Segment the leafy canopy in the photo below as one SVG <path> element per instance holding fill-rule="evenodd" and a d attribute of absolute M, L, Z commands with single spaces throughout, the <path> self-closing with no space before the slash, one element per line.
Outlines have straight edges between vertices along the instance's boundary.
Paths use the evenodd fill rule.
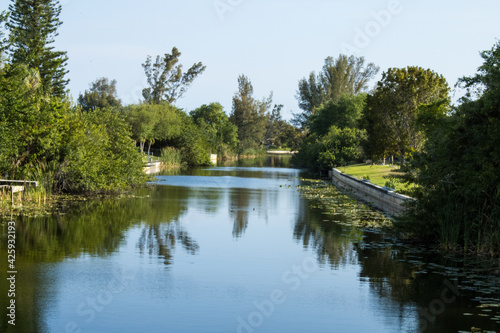
<path fill-rule="evenodd" d="M 400 156 L 421 150 L 425 137 L 418 125 L 417 120 L 421 110 L 421 106 L 449 100 L 449 88 L 445 78 L 432 70 L 419 67 L 410 66 L 405 68 L 390 68 L 383 74 L 382 79 L 378 82 L 374 93 L 368 96 L 366 109 L 364 115 L 365 124 L 368 131 L 368 145 L 367 150 L 371 155 L 380 157 L 386 154 L 398 153 Z"/>

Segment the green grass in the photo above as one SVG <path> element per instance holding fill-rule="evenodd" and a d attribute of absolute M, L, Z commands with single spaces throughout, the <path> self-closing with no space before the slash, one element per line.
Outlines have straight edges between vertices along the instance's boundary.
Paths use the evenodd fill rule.
<path fill-rule="evenodd" d="M 390 180 L 382 177 L 388 176 L 394 168 L 393 166 L 374 165 L 368 164 L 357 164 L 349 166 L 336 168 L 339 170 L 347 174 L 355 177 L 359 179 L 363 179 L 363 177 L 369 178 L 370 182 L 374 184 L 379 186 L 384 187 L 386 182 Z M 400 188 L 400 184 L 396 184 L 396 190 Z"/>

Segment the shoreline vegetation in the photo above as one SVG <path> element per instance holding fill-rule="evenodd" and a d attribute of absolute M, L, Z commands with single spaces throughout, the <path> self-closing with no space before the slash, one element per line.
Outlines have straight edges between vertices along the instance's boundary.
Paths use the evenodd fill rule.
<path fill-rule="evenodd" d="M 394 221 L 394 226 L 398 231 L 417 242 L 437 243 L 441 249 L 452 252 L 473 253 L 495 257 L 500 256 L 500 230 L 497 225 L 500 220 L 500 175 L 497 171 L 500 167 L 500 155 L 497 150 L 500 145 L 500 70 L 500 42 L 496 42 L 492 49 L 480 53 L 484 61 L 474 76 L 461 78 L 456 85 L 466 92 L 456 105 L 452 104 L 450 96 L 451 90 L 443 76 L 429 69 L 413 66 L 386 69 L 372 91 L 368 93 L 367 79 L 371 78 L 380 70 L 374 64 L 365 64 L 364 58 L 341 56 L 337 59 L 327 58 L 322 71 L 317 75 L 313 72 L 299 83 L 298 99 L 303 111 L 299 118 L 308 132 L 294 158 L 294 163 L 323 175 L 334 167 L 351 175 L 357 171 L 344 166 L 370 160 L 380 164 L 388 158 L 399 167 L 381 180 L 365 166 L 357 166 L 362 171 L 357 176 L 370 180 L 413 198 L 405 212 Z M 328 80 L 334 72 L 345 73 L 346 80 Z"/>

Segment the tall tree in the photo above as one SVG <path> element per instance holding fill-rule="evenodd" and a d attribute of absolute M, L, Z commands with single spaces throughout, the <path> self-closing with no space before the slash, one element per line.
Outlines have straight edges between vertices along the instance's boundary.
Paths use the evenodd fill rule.
<path fill-rule="evenodd" d="M 408 154 L 421 149 L 424 141 L 424 134 L 418 125 L 417 120 L 423 105 L 430 104 L 449 99 L 449 88 L 445 78 L 432 70 L 419 67 L 410 66 L 405 68 L 390 68 L 383 75 L 382 80 L 378 82 L 375 91 L 367 100 L 367 107 L 365 111 L 365 122 L 368 126 L 367 129 L 372 153 L 380 157 L 386 153 L 396 152 L 403 158 Z"/>
<path fill-rule="evenodd" d="M 190 112 L 190 115 L 203 133 L 206 139 L 208 146 L 212 153 L 216 153 L 222 157 L 228 150 L 233 152 L 236 150 L 238 142 L 237 137 L 237 127 L 229 121 L 229 118 L 223 110 L 222 104 L 216 103 L 210 103 L 212 104 L 202 106 Z"/>
<path fill-rule="evenodd" d="M 24 64 L 33 69 L 37 69 L 40 75 L 43 93 L 53 96 L 62 97 L 66 94 L 66 85 L 70 81 L 64 78 L 68 71 L 65 68 L 67 60 L 66 52 L 60 51 L 55 51 L 52 45 L 54 38 L 58 35 L 57 30 L 62 23 L 59 19 L 61 7 L 57 0 L 12 0 L 9 10 L 10 12 L 9 19 L 6 25 L 9 31 L 10 55 L 12 64 Z"/>
<path fill-rule="evenodd" d="M 253 94 L 253 87 L 248 77 L 244 75 L 240 75 L 238 79 L 238 91 L 233 97 L 233 106 L 230 118 L 231 122 L 238 127 L 238 138 L 240 142 L 240 152 L 248 148 L 256 149 L 264 144 L 265 134 L 268 122 L 268 114 L 272 101 L 272 93 L 267 99 L 265 98 L 261 101 L 254 99 Z"/>
<path fill-rule="evenodd" d="M 336 60 L 332 57 L 327 57 L 322 71 L 319 76 L 321 85 L 325 94 L 325 100 L 336 102 L 344 95 L 355 95 L 368 90 L 368 82 L 379 72 L 379 67 L 371 63 L 365 65 L 365 61 L 364 57 L 359 57 L 340 55 Z"/>
<path fill-rule="evenodd" d="M 280 127 L 282 124 L 282 120 L 281 111 L 283 107 L 282 103 L 279 105 L 274 105 L 274 107 L 271 113 L 268 118 L 269 118 L 267 129 L 264 136 L 264 143 L 267 144 L 273 143 L 276 139 L 280 132 Z"/>
<path fill-rule="evenodd" d="M 41 88 L 40 77 L 36 69 L 30 69 L 25 65 L 7 65 L 0 69 L 0 139 L 0 170 L 1 174 L 8 172 L 10 177 L 36 177 L 32 173 L 54 161 L 58 161 L 61 142 L 61 120 L 67 111 L 68 104 L 56 98 L 48 98 L 40 92 Z"/>
<path fill-rule="evenodd" d="M 314 72 L 310 72 L 309 79 L 304 78 L 300 80 L 296 97 L 299 103 L 299 107 L 303 110 L 303 113 L 295 116 L 295 121 L 296 125 L 307 126 L 309 122 L 309 118 L 314 114 L 316 109 L 326 102 L 331 101 L 336 104 L 343 95 L 355 95 L 364 92 L 368 89 L 368 82 L 379 72 L 379 67 L 371 63 L 365 65 L 365 61 L 364 57 L 345 56 L 341 54 L 336 60 L 332 57 L 327 57 L 321 72 L 316 76 Z"/>
<path fill-rule="evenodd" d="M 191 85 L 196 77 L 203 73 L 206 68 L 201 62 L 196 63 L 184 73 L 182 71 L 183 66 L 178 63 L 181 54 L 176 47 L 173 47 L 171 54 L 165 54 L 164 57 L 157 56 L 154 64 L 150 55 L 148 56 L 146 62 L 142 64 L 150 87 L 143 89 L 143 93 L 144 101 L 148 104 L 159 104 L 164 101 L 172 104 L 177 100 L 183 96 L 183 95 Z"/>
<path fill-rule="evenodd" d="M 85 91 L 84 94 L 80 94 L 78 98 L 78 103 L 84 111 L 94 110 L 97 108 L 103 108 L 110 107 L 112 108 L 121 106 L 121 101 L 117 95 L 116 84 L 116 80 L 110 80 L 104 77 L 98 79 L 94 82 L 90 84 L 90 89 Z"/>

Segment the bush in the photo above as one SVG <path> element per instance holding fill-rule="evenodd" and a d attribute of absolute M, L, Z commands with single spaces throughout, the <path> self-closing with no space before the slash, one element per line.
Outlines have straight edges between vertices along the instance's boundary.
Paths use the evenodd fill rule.
<path fill-rule="evenodd" d="M 347 128 L 341 129 L 335 126 L 331 126 L 327 134 L 320 137 L 314 134 L 308 137 L 304 142 L 298 154 L 294 159 L 294 163 L 310 168 L 315 171 L 323 171 L 343 165 L 347 165 L 351 161 L 359 159 L 361 154 L 360 149 L 360 143 L 366 136 L 365 131 L 354 128 Z"/>
<path fill-rule="evenodd" d="M 98 192 L 119 190 L 144 181 L 146 177 L 143 172 L 143 164 L 141 156 L 130 137 L 130 133 L 126 124 L 116 113 L 110 110 L 97 110 L 90 113 L 84 113 L 77 111 L 68 114 L 66 121 L 65 142 L 62 167 L 62 176 L 59 184 L 62 190 L 70 192 Z"/>

